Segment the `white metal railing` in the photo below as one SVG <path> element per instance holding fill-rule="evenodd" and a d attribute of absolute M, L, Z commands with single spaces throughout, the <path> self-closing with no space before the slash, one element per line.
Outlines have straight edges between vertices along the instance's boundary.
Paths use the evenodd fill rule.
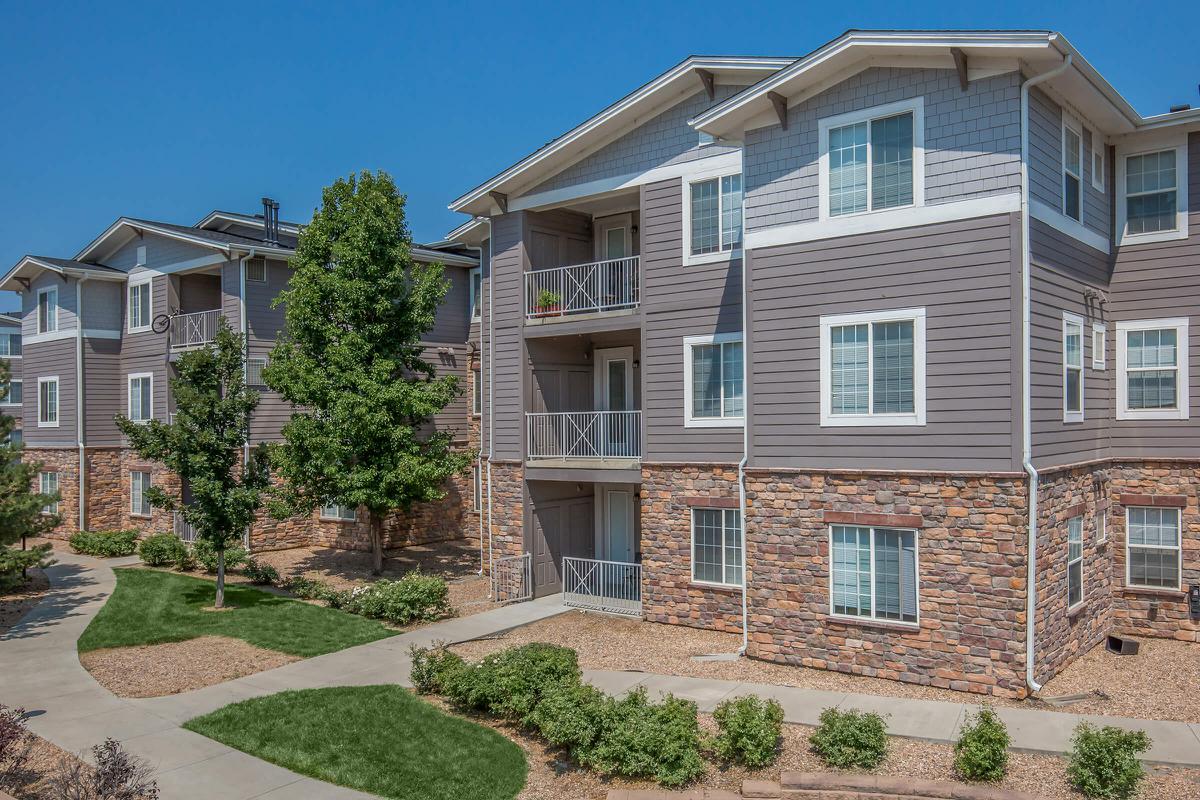
<path fill-rule="evenodd" d="M 636 308 L 640 301 L 639 256 L 530 271 L 525 273 L 526 316 L 529 320 Z"/>
<path fill-rule="evenodd" d="M 502 603 L 521 601 L 529 599 L 533 593 L 532 566 L 532 554 L 526 553 L 521 555 L 500 557 L 495 560 L 492 567 L 492 596 L 495 602 Z"/>
<path fill-rule="evenodd" d="M 640 424 L 641 411 L 591 411 L 587 412 L 562 412 L 528 413 L 528 454 L 530 459 L 542 458 L 571 459 L 637 459 L 641 457 Z"/>
<path fill-rule="evenodd" d="M 197 537 L 197 531 L 195 527 L 185 521 L 182 515 L 179 511 L 173 511 L 173 532 L 179 539 L 186 543 L 194 543 Z"/>
<path fill-rule="evenodd" d="M 177 350 L 201 346 L 210 342 L 215 338 L 221 311 L 217 309 L 185 314 L 178 314 L 171 317 L 170 322 L 169 335 L 171 348 Z"/>
<path fill-rule="evenodd" d="M 641 616 L 641 564 L 634 563 L 563 557 L 563 588 L 565 605 L 607 612 Z"/>

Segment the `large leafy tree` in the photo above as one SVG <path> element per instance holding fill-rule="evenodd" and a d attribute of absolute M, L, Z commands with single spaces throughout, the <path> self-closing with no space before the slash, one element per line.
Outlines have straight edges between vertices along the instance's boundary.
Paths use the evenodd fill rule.
<path fill-rule="evenodd" d="M 336 503 L 368 510 L 374 573 L 382 571 L 383 521 L 388 512 L 445 497 L 447 479 L 469 467 L 471 454 L 452 449 L 450 433 L 435 431 L 429 421 L 461 392 L 455 376 L 438 376 L 434 366 L 422 359 L 421 335 L 430 330 L 449 285 L 439 264 L 416 263 L 410 255 L 411 238 L 405 222 L 404 201 L 388 174 L 366 172 L 340 180 L 323 190 L 322 206 L 300 235 L 288 289 L 275 302 L 285 306 L 286 329 L 272 353 L 265 381 L 298 409 L 283 429 L 284 444 L 273 449 L 272 466 L 285 483 L 276 504 L 277 513 L 309 513 L 320 505 Z"/>
<path fill-rule="evenodd" d="M 11 435 L 15 427 L 15 418 L 0 412 L 0 585 L 16 581 L 25 568 L 43 563 L 50 550 L 50 545 L 43 545 L 28 551 L 9 550 L 10 546 L 28 537 L 37 536 L 49 531 L 61 521 L 57 515 L 43 513 L 43 509 L 59 500 L 59 494 L 45 495 L 33 489 L 40 468 L 39 464 L 21 462 L 22 445 L 11 441 Z M 0 396 L 6 395 L 10 386 L 10 369 L 7 361 L 0 359 Z"/>
<path fill-rule="evenodd" d="M 183 353 L 177 363 L 178 376 L 169 382 L 177 406 L 173 422 L 135 422 L 119 415 L 116 422 L 140 457 L 160 463 L 180 477 L 190 491 L 191 501 L 186 505 L 159 486 L 152 486 L 145 495 L 153 507 L 180 512 L 183 518 L 216 551 L 218 568 L 215 607 L 224 607 L 225 552 L 253 522 L 269 482 L 265 444 L 251 450 L 249 460 L 242 464 L 242 451 L 248 440 L 250 415 L 258 404 L 258 394 L 246 387 L 244 377 L 243 337 L 233 331 L 222 317 L 212 343 L 203 348 Z"/>

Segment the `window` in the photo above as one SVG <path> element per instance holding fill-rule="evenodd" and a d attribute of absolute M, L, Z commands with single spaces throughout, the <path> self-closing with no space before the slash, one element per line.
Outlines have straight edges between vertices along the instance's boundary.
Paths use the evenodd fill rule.
<path fill-rule="evenodd" d="M 1063 214 L 1078 221 L 1081 219 L 1081 185 L 1083 152 L 1081 131 L 1064 114 L 1062 129 L 1063 197 Z"/>
<path fill-rule="evenodd" d="M 713 144 L 718 140 L 713 135 L 702 131 L 698 131 L 698 146 L 702 146 Z"/>
<path fill-rule="evenodd" d="M 1096 515 L 1097 537 L 1097 544 L 1104 544 L 1108 541 L 1107 526 L 1107 515 L 1106 511 L 1102 509 L 1098 509 Z"/>
<path fill-rule="evenodd" d="M 247 371 L 246 384 L 250 386 L 265 386 L 265 382 L 263 378 L 263 372 L 269 362 L 266 358 L 257 357 L 247 359 Z"/>
<path fill-rule="evenodd" d="M 131 495 L 131 515 L 151 517 L 152 509 L 145 493 L 151 486 L 151 473 L 144 471 L 132 471 L 130 475 Z"/>
<path fill-rule="evenodd" d="M 59 493 L 59 472 L 39 472 L 39 493 L 43 495 L 52 496 L 57 496 Z M 41 513 L 46 514 L 57 514 L 59 511 L 59 501 L 57 500 L 44 506 Z"/>
<path fill-rule="evenodd" d="M 482 376 L 480 367 L 473 367 L 472 370 L 473 397 L 472 412 L 474 416 L 480 416 L 482 412 L 483 396 Z"/>
<path fill-rule="evenodd" d="M 1160 508 L 1128 507 L 1127 512 L 1127 586 L 1180 590 L 1180 510 L 1176 508 Z"/>
<path fill-rule="evenodd" d="M 925 309 L 909 309 L 894 311 L 820 317 L 821 426 L 880 425 L 924 425 L 925 418 Z"/>
<path fill-rule="evenodd" d="M 1098 371 L 1104 371 L 1106 368 L 1106 326 L 1101 323 L 1093 323 L 1092 330 L 1092 369 Z"/>
<path fill-rule="evenodd" d="M 153 418 L 152 398 L 153 394 L 153 377 L 150 372 L 128 375 L 128 418 L 135 422 L 146 422 Z"/>
<path fill-rule="evenodd" d="M 18 379 L 16 380 L 10 380 L 5 392 L 0 395 L 0 405 L 20 406 L 23 401 L 23 381 Z"/>
<path fill-rule="evenodd" d="M 472 322 L 481 320 L 482 286 L 482 273 L 481 268 L 477 267 L 469 271 L 469 305 Z"/>
<path fill-rule="evenodd" d="M 1188 319 L 1177 319 L 1117 322 L 1117 419 L 1188 419 Z"/>
<path fill-rule="evenodd" d="M 342 521 L 356 521 L 356 509 L 351 507 L 338 504 L 330 504 L 322 507 L 320 513 L 320 519 Z"/>
<path fill-rule="evenodd" d="M 692 580 L 696 582 L 740 586 L 742 581 L 741 517 L 740 510 L 724 509 L 692 508 Z"/>
<path fill-rule="evenodd" d="M 136 249 L 136 266 L 145 266 L 147 263 L 147 245 L 139 245 Z"/>
<path fill-rule="evenodd" d="M 482 471 L 478 462 L 473 468 L 473 511 L 478 512 L 482 510 Z"/>
<path fill-rule="evenodd" d="M 38 423 L 39 427 L 59 427 L 59 380 L 57 376 L 38 378 Z"/>
<path fill-rule="evenodd" d="M 684 338 L 684 361 L 685 427 L 741 426 L 744 415 L 743 350 L 741 333 Z"/>
<path fill-rule="evenodd" d="M 1063 422 L 1078 422 L 1084 420 L 1083 339 L 1083 319 L 1076 315 L 1064 312 L 1063 317 Z"/>
<path fill-rule="evenodd" d="M 0 332 L 0 356 L 12 359 L 21 357 L 22 353 L 22 339 L 20 333 L 14 333 Z"/>
<path fill-rule="evenodd" d="M 1068 579 L 1068 607 L 1077 606 L 1082 600 L 1083 541 L 1082 536 L 1083 517 L 1073 517 L 1067 521 L 1068 543 L 1067 575 Z"/>
<path fill-rule="evenodd" d="M 1101 192 L 1105 192 L 1106 153 L 1103 140 L 1098 131 L 1092 130 L 1091 135 L 1091 182 L 1094 189 Z"/>
<path fill-rule="evenodd" d="M 819 120 L 820 160 L 819 215 L 820 219 L 897 208 L 924 205 L 923 138 L 923 97 L 862 111 Z"/>
<path fill-rule="evenodd" d="M 246 265 L 246 280 L 250 282 L 266 283 L 268 278 L 266 258 L 252 258 L 247 260 Z"/>
<path fill-rule="evenodd" d="M 58 330 L 58 288 L 45 288 L 37 291 L 37 311 L 38 333 L 54 332 Z"/>
<path fill-rule="evenodd" d="M 688 217 L 690 221 L 688 253 L 693 256 L 716 254 L 740 249 L 742 226 L 742 177 L 740 173 L 693 182 L 689 186 L 689 204 Z"/>
<path fill-rule="evenodd" d="M 12 446 L 18 448 L 23 447 L 23 430 L 19 428 L 13 428 L 6 437 L 6 442 Z"/>
<path fill-rule="evenodd" d="M 918 572 L 916 532 L 910 530 L 834 525 L 831 529 L 831 606 L 832 614 L 914 624 L 918 622 Z"/>
<path fill-rule="evenodd" d="M 136 332 L 149 330 L 151 326 L 152 303 L 151 296 L 152 286 L 150 280 L 128 286 L 128 326 L 129 332 Z"/>
<path fill-rule="evenodd" d="M 1118 159 L 1118 167 L 1124 171 L 1118 174 L 1118 213 L 1124 224 L 1121 230 L 1123 236 L 1145 237 L 1144 242 L 1185 237 L 1187 233 L 1186 196 L 1186 183 L 1181 183 L 1181 177 L 1187 174 L 1187 151 L 1185 145 L 1152 152 L 1124 155 Z"/>

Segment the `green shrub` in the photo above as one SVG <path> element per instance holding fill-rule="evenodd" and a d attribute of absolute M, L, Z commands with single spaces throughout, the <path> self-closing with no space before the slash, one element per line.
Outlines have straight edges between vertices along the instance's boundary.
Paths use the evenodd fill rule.
<path fill-rule="evenodd" d="M 298 598 L 306 600 L 321 599 L 331 590 L 326 584 L 321 581 L 301 576 L 293 576 L 280 583 L 281 587 Z"/>
<path fill-rule="evenodd" d="M 460 707 L 485 711 L 515 722 L 531 724 L 530 716 L 547 687 L 565 680 L 578 681 L 581 675 L 575 651 L 569 648 L 541 643 L 531 643 L 526 645 L 506 649 L 486 657 L 473 667 L 456 676 L 451 683 L 450 698 Z"/>
<path fill-rule="evenodd" d="M 1074 730 L 1067 772 L 1070 783 L 1087 797 L 1117 800 L 1133 797 L 1145 772 L 1137 755 L 1151 748 L 1152 740 L 1144 731 L 1127 731 L 1109 725 L 1098 729 L 1082 721 Z"/>
<path fill-rule="evenodd" d="M 193 543 L 192 554 L 196 562 L 208 573 L 213 574 L 217 573 L 217 551 L 207 539 L 198 539 Z M 248 556 L 247 551 L 242 547 L 235 545 L 225 549 L 225 566 L 227 570 L 234 570 L 243 563 Z"/>
<path fill-rule="evenodd" d="M 535 729 L 552 745 L 566 749 L 574 760 L 582 764 L 589 764 L 593 758 L 593 750 L 604 730 L 605 722 L 611 715 L 610 708 L 614 702 L 593 686 L 574 680 L 562 680 L 545 688 L 540 699 L 529 718 L 529 724 Z"/>
<path fill-rule="evenodd" d="M 981 781 L 996 782 L 1003 779 L 1007 767 L 1010 738 L 1006 727 L 990 706 L 984 705 L 977 715 L 968 718 L 955 745 L 955 770 L 963 778 L 970 781 Z"/>
<path fill-rule="evenodd" d="M 242 569 L 243 575 L 256 585 L 269 585 L 277 583 L 280 577 L 278 571 L 272 565 L 258 561 L 252 558 L 247 558 Z"/>
<path fill-rule="evenodd" d="M 369 618 L 381 619 L 401 626 L 419 621 L 431 621 L 446 616 L 450 611 L 447 582 L 441 577 L 425 575 L 415 570 L 397 580 L 381 580 L 367 586 L 356 588 L 347 595 L 333 598 L 330 604 Z"/>
<path fill-rule="evenodd" d="M 713 715 L 720 733 L 712 740 L 712 747 L 718 758 L 727 763 L 738 763 L 753 768 L 764 767 L 774 762 L 778 754 L 783 718 L 783 709 L 776 700 L 761 700 L 753 695 L 725 701 L 718 705 Z"/>
<path fill-rule="evenodd" d="M 585 752 L 584 764 L 604 774 L 635 778 L 652 778 L 663 786 L 680 786 L 701 776 L 705 771 L 705 764 L 701 754 L 701 737 L 695 703 L 668 695 L 660 704 L 649 704 L 644 688 L 639 687 L 620 700 L 606 703 L 602 730 L 596 745 Z"/>
<path fill-rule="evenodd" d="M 80 531 L 72 535 L 68 541 L 69 545 L 74 552 L 97 557 L 119 557 L 131 555 L 135 552 L 137 545 L 137 531 L 130 530 L 120 531 Z"/>
<path fill-rule="evenodd" d="M 840 711 L 835 708 L 827 708 L 820 715 L 820 724 L 809 740 L 812 748 L 828 766 L 839 768 L 855 768 L 872 769 L 882 762 L 887 752 L 886 726 L 882 717 L 875 713 L 868 713 L 855 710 Z"/>
<path fill-rule="evenodd" d="M 24 570 L 31 568 L 41 568 L 52 562 L 50 556 L 52 549 L 51 544 L 44 544 L 24 550 L 0 546 L 0 591 L 15 588 L 24 583 Z"/>
<path fill-rule="evenodd" d="M 465 661 L 461 657 L 447 649 L 444 642 L 435 642 L 432 647 L 424 648 L 413 645 L 410 649 L 412 666 L 410 676 L 415 689 L 419 694 L 436 694 L 443 693 L 452 676 L 466 667 Z"/>
<path fill-rule="evenodd" d="M 153 566 L 179 565 L 187 556 L 187 547 L 176 535 L 164 533 L 152 535 L 142 540 L 138 546 L 138 555 L 145 564 Z"/>

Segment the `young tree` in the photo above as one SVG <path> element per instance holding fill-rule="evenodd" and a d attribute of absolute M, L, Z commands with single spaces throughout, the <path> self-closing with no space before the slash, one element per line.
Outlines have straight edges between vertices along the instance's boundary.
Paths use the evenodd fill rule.
<path fill-rule="evenodd" d="M 285 482 L 275 506 L 276 514 L 309 513 L 319 505 L 334 503 L 368 509 L 374 574 L 382 571 L 383 520 L 390 511 L 444 498 L 447 478 L 468 468 L 471 454 L 453 450 L 449 432 L 434 432 L 428 422 L 461 392 L 454 376 L 437 376 L 435 367 L 422 359 L 421 336 L 433 327 L 435 314 L 449 287 L 440 264 L 415 263 L 410 254 L 411 238 L 405 223 L 404 200 L 387 174 L 364 172 L 326 187 L 320 208 L 300 235 L 288 289 L 275 302 L 285 305 L 285 329 L 264 372 L 266 383 L 300 409 L 283 428 L 284 444 L 273 448 L 272 466 Z"/>
<path fill-rule="evenodd" d="M 21 462 L 22 445 L 11 441 L 11 434 L 15 428 L 15 418 L 0 412 L 0 586 L 19 582 L 27 567 L 44 565 L 51 548 L 49 544 L 26 550 L 9 549 L 16 542 L 48 532 L 62 520 L 56 515 L 43 513 L 43 509 L 59 500 L 59 494 L 49 495 L 34 491 L 34 483 L 40 470 L 40 464 Z M 6 395 L 9 389 L 10 368 L 6 360 L 0 359 L 0 396 Z"/>
<path fill-rule="evenodd" d="M 248 463 L 240 464 L 242 450 L 248 439 L 250 415 L 258 403 L 258 394 L 246 388 L 244 378 L 243 337 L 233 331 L 222 317 L 212 344 L 182 354 L 177 363 L 178 377 L 169 381 L 177 409 L 171 425 L 160 421 L 136 422 L 118 414 L 117 424 L 139 456 L 160 463 L 180 477 L 190 490 L 191 502 L 186 506 L 159 486 L 152 486 L 145 494 L 152 507 L 179 511 L 185 521 L 196 529 L 197 536 L 209 543 L 217 554 L 216 608 L 224 608 L 225 549 L 240 539 L 243 531 L 252 523 L 269 482 L 264 444 L 251 451 Z"/>

